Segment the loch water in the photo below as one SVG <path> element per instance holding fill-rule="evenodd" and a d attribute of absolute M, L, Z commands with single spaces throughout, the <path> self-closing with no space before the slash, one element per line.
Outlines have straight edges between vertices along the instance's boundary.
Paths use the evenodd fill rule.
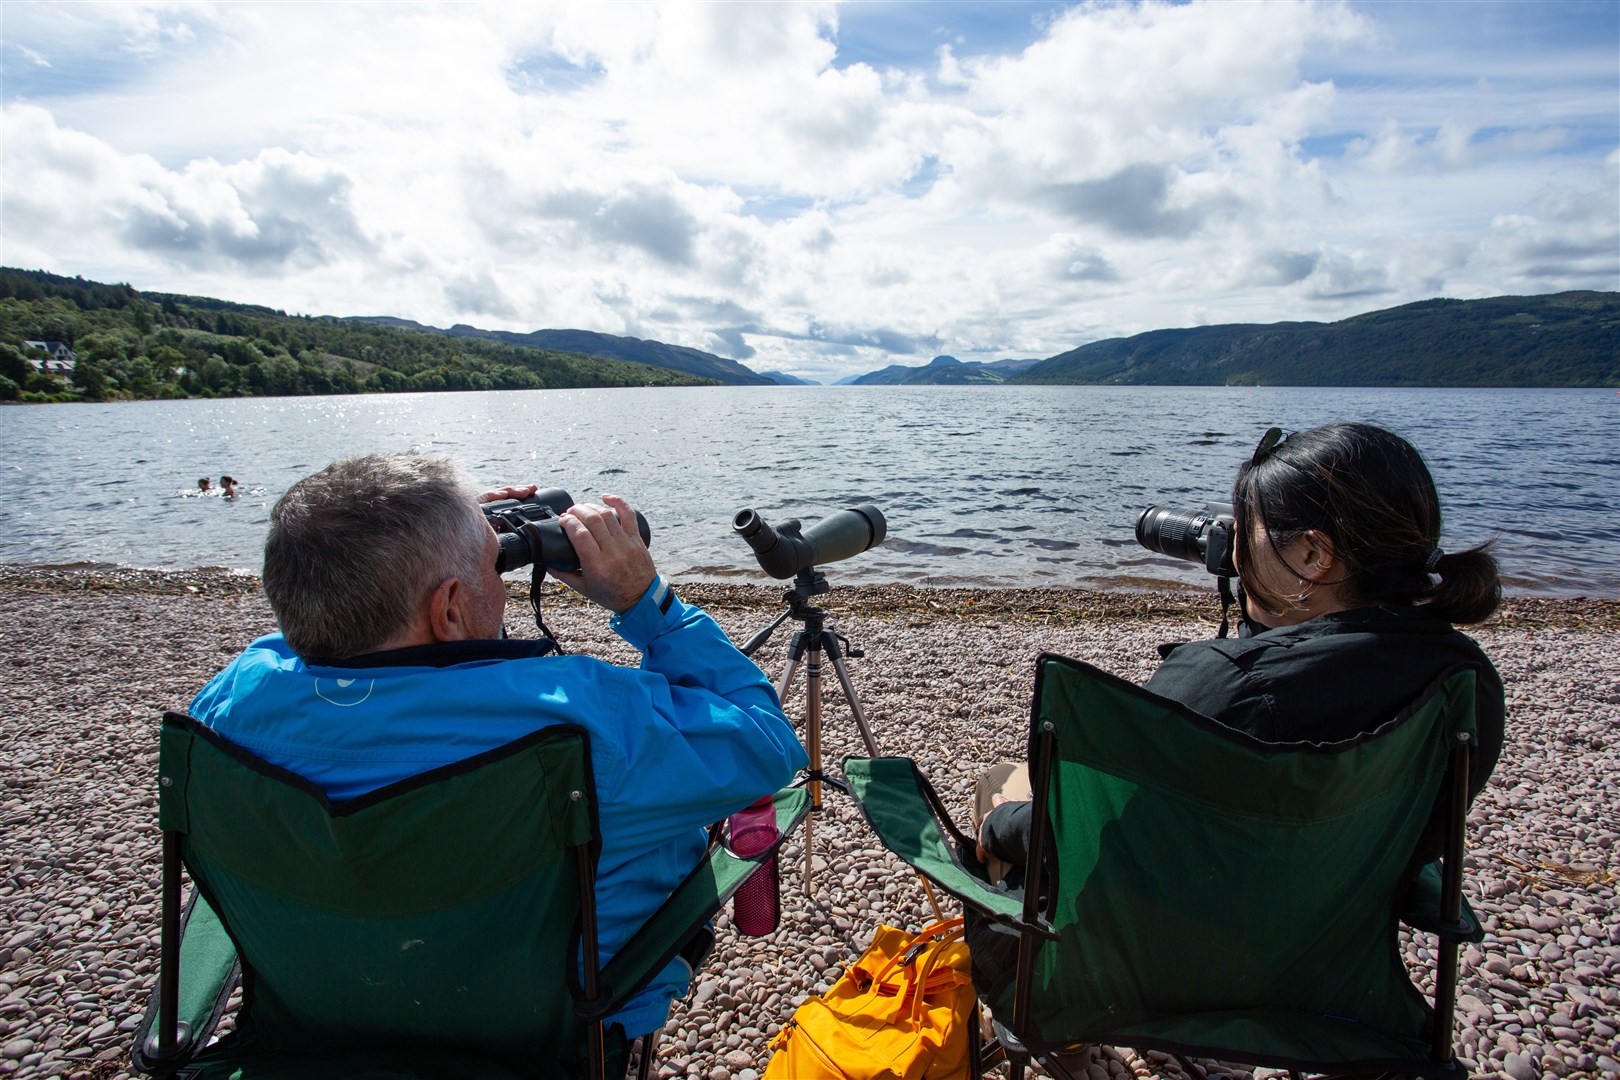
<path fill-rule="evenodd" d="M 650 520 L 659 567 L 675 579 L 768 581 L 730 524 L 739 508 L 752 508 L 774 526 L 796 516 L 808 524 L 856 503 L 874 503 L 888 518 L 888 540 L 879 548 L 822 568 L 837 583 L 901 582 L 925 586 L 1076 586 L 1110 588 L 1209 584 L 1202 569 L 1141 549 L 1133 525 L 1144 506 L 1167 502 L 1195 507 L 1226 496 L 1234 473 L 1266 426 L 1299 429 L 1339 420 L 1363 420 L 1398 430 L 1425 452 L 1442 497 L 1448 550 L 1495 538 L 1510 595 L 1620 597 L 1620 394 L 1610 390 L 1387 389 L 1112 387 L 718 387 L 421 394 L 19 406 L 0 409 L 0 563 L 257 569 L 271 504 L 292 482 L 339 456 L 407 449 L 451 456 L 479 481 L 563 487 L 581 502 L 611 491 L 627 497 Z M 197 494 L 197 478 L 227 473 L 243 485 L 235 500 Z"/>

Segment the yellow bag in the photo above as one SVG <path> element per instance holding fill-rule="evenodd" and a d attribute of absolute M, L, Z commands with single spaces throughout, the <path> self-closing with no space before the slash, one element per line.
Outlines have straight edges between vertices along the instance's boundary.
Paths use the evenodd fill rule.
<path fill-rule="evenodd" d="M 804 1001 L 771 1044 L 773 1052 L 764 1080 L 938 1080 L 969 1076 L 969 1031 L 976 1014 L 968 948 L 962 940 L 962 918 L 932 924 L 914 935 L 890 926 L 880 926 L 866 952 L 822 996 Z"/>

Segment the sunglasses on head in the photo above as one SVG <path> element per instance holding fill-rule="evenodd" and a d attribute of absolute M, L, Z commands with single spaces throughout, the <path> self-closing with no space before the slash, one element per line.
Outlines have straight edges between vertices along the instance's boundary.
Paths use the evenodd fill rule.
<path fill-rule="evenodd" d="M 1273 426 L 1266 430 L 1257 444 L 1250 461 L 1251 467 L 1261 463 L 1285 441 L 1287 437 L 1280 427 Z"/>

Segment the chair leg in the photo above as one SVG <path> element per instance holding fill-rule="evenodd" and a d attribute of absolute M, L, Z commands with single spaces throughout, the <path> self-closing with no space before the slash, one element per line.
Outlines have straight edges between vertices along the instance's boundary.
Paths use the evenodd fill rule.
<path fill-rule="evenodd" d="M 1172 1056 L 1185 1073 L 1194 1080 L 1209 1080 L 1207 1073 L 1200 1067 L 1181 1054 L 1173 1054 Z"/>
<path fill-rule="evenodd" d="M 984 1067 L 981 1058 L 983 1052 L 982 1035 L 983 1011 L 976 999 L 969 1019 L 968 1028 L 968 1045 L 967 1056 L 969 1071 L 969 1080 L 982 1080 Z"/>
<path fill-rule="evenodd" d="M 639 1056 L 636 1073 L 637 1080 L 648 1080 L 652 1064 L 657 1055 L 657 1047 L 661 1030 L 656 1029 L 640 1037 L 637 1041 L 639 1048 Z"/>
<path fill-rule="evenodd" d="M 1055 1080 L 1077 1080 L 1076 1075 L 1060 1060 L 1053 1056 L 1048 1056 L 1041 1059 L 1040 1063 Z"/>

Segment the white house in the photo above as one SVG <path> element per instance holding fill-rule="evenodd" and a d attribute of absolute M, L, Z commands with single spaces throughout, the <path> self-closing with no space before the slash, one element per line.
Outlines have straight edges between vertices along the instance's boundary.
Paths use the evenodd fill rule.
<path fill-rule="evenodd" d="M 76 353 L 66 343 L 54 341 L 23 341 L 24 350 L 41 350 L 48 354 L 45 358 L 28 357 L 29 362 L 35 369 L 47 374 L 59 376 L 70 381 L 76 364 Z"/>

